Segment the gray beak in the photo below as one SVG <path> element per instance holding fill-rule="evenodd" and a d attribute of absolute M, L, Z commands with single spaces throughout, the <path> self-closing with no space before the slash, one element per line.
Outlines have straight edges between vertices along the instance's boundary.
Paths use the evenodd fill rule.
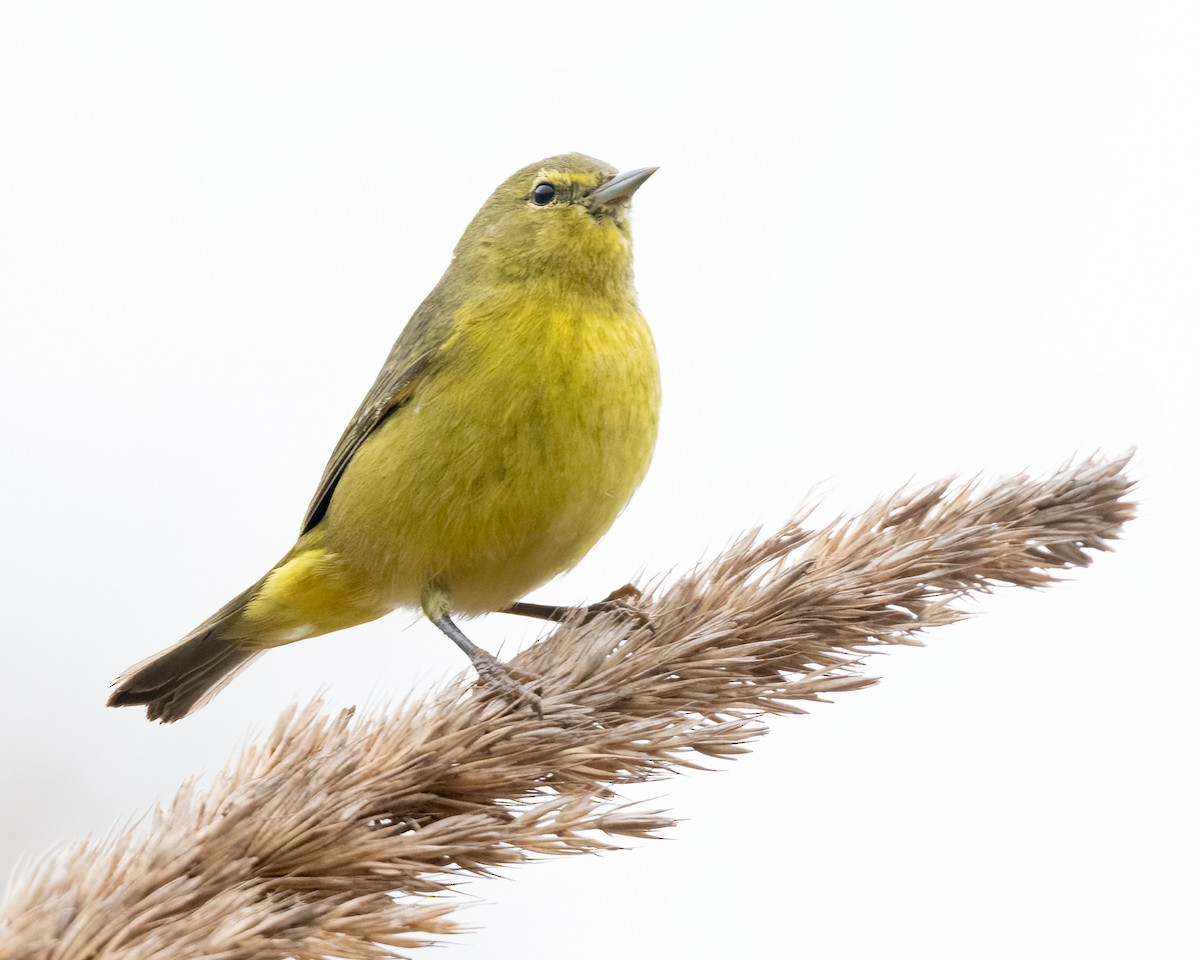
<path fill-rule="evenodd" d="M 656 167 L 643 167 L 624 172 L 618 174 L 591 193 L 590 202 L 594 204 L 607 204 L 627 199 L 659 168 Z"/>

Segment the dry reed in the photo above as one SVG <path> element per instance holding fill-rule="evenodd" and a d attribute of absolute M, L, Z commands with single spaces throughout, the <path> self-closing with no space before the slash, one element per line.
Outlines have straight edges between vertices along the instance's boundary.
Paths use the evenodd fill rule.
<path fill-rule="evenodd" d="M 922 632 L 964 616 L 954 601 L 1003 583 L 1035 588 L 1055 581 L 1055 571 L 1089 563 L 1088 550 L 1105 550 L 1133 514 L 1124 459 L 1070 464 L 1043 480 L 1015 477 L 990 487 L 944 482 L 877 502 L 860 516 L 807 532 L 800 517 L 771 536 L 747 536 L 708 565 L 635 602 L 639 616 L 615 614 L 565 625 L 512 661 L 513 668 L 535 679 L 545 701 L 544 717 L 462 682 L 370 717 L 323 713 L 318 703 L 286 713 L 263 743 L 249 746 L 207 788 L 188 783 L 142 827 L 50 855 L 14 884 L 0 918 L 0 958 L 6 960 L 133 960 L 393 957 L 454 929 L 449 888 L 466 874 L 484 873 L 534 857 L 596 850 L 618 838 L 650 836 L 672 824 L 669 818 L 623 806 L 614 789 L 746 751 L 766 714 L 801 713 L 799 703 L 874 683 L 860 674 L 860 660 L 878 646 L 919 643 Z"/>

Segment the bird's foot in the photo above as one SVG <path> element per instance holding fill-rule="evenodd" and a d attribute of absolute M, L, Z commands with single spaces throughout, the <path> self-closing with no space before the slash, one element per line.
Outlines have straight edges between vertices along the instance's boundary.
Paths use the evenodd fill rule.
<path fill-rule="evenodd" d="M 642 595 L 640 589 L 630 582 L 613 591 L 605 598 L 584 608 L 584 623 L 590 622 L 594 618 L 603 614 L 614 613 L 634 622 L 639 626 L 651 626 L 650 618 L 634 604 Z"/>
<path fill-rule="evenodd" d="M 512 670 L 496 658 L 479 647 L 471 655 L 471 662 L 479 678 L 479 682 L 510 699 L 530 706 L 539 717 L 543 716 L 543 699 L 527 687 L 520 680 L 528 681 L 534 678 Z"/>
<path fill-rule="evenodd" d="M 603 614 L 615 613 L 635 622 L 639 626 L 651 626 L 650 618 L 631 602 L 641 598 L 641 591 L 632 584 L 626 584 L 611 593 L 602 600 L 584 607 L 560 607 L 521 601 L 512 604 L 504 612 L 561 623 L 578 619 L 578 623 L 587 623 Z"/>

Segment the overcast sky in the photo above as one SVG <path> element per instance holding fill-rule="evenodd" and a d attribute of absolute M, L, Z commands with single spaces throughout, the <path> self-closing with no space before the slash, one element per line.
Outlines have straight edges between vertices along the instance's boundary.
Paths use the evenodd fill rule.
<path fill-rule="evenodd" d="M 0 660 L 0 873 L 58 842 L 106 832 L 226 759 L 288 704 L 323 692 L 332 707 L 396 700 L 462 670 L 461 653 L 409 613 L 269 653 L 200 713 L 168 728 L 102 705 L 119 670 L 175 640 L 262 572 L 289 545 L 330 449 L 409 314 L 439 276 L 464 225 L 497 183 L 521 165 L 556 152 L 583 150 L 620 167 L 662 166 L 635 199 L 637 285 L 660 350 L 665 388 L 661 436 L 652 472 L 616 527 L 575 571 L 534 595 L 558 603 L 596 599 L 637 574 L 689 567 L 750 525 L 779 523 L 816 489 L 824 520 L 916 479 L 1048 470 L 1077 454 L 1136 447 L 1141 514 L 1118 549 L 1059 587 L 986 597 L 977 619 L 931 634 L 930 645 L 867 663 L 883 684 L 775 723 L 751 757 L 642 792 L 687 820 L 666 839 L 607 856 L 530 865 L 468 888 L 480 901 L 466 917 L 482 928 L 437 952 L 443 958 L 1015 957 L 1195 957 L 1197 825 L 1194 564 L 1200 299 L 1200 28 L 1194 3 L 602 3 L 598 4 L 6 3 L 0 8 L 0 488 L 6 508 Z M 482 644 L 507 653 L 538 636 L 538 625 L 492 616 L 470 627 Z"/>

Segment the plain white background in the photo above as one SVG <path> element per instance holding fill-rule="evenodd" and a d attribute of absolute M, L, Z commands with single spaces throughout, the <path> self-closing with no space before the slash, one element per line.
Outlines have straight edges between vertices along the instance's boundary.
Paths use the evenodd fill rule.
<path fill-rule="evenodd" d="M 0 867 L 129 820 L 192 774 L 211 772 L 289 703 L 323 693 L 331 705 L 390 702 L 450 678 L 464 666 L 451 644 L 407 614 L 270 653 L 199 714 L 169 728 L 102 705 L 119 670 L 174 640 L 256 576 L 288 546 L 330 448 L 410 312 L 439 275 L 464 224 L 496 184 L 519 166 L 551 153 L 581 149 L 622 167 L 662 165 L 635 201 L 637 284 L 660 348 L 666 397 L 656 464 L 624 517 L 578 569 L 536 595 L 559 603 L 592 600 L 637 574 L 690 566 L 754 523 L 779 523 L 816 487 L 824 520 L 914 479 L 1048 470 L 1076 454 L 1136 447 L 1141 513 L 1117 551 L 1048 592 L 1008 591 L 978 603 L 979 618 L 930 636 L 931 646 L 868 662 L 884 684 L 778 723 L 750 757 L 639 792 L 687 820 L 667 838 L 624 853 L 530 865 L 468 888 L 478 930 L 438 952 L 443 957 L 1195 957 L 1197 831 L 1194 559 L 1200 236 L 1200 26 L 1193 3 L 641 3 L 597 4 L 7 3 L 0 9 L 0 389 L 3 623 L 0 645 Z M 471 626 L 484 645 L 505 653 L 537 637 L 538 626 L 494 616 Z"/>

